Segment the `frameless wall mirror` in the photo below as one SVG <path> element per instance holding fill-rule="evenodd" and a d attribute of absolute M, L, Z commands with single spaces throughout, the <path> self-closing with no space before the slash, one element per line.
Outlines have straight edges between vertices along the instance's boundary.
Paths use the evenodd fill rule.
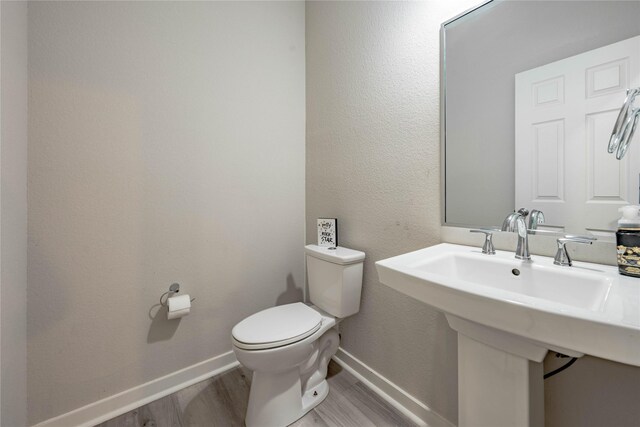
<path fill-rule="evenodd" d="M 627 90 L 640 85 L 640 1 L 494 1 L 485 3 L 443 24 L 441 29 L 443 182 L 443 220 L 445 225 L 473 227 L 499 226 L 507 214 L 521 207 L 543 210 L 547 229 L 574 233 L 615 231 L 619 206 L 638 203 L 640 164 L 640 131 L 633 138 L 627 155 L 620 161 L 606 151 L 610 135 Z"/>

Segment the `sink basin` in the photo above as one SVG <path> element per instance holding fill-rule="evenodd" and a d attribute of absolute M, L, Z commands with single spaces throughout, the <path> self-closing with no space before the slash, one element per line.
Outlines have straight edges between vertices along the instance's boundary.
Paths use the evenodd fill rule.
<path fill-rule="evenodd" d="M 587 354 L 640 367 L 640 279 L 618 275 L 617 267 L 579 262 L 575 262 L 573 267 L 556 266 L 550 257 L 533 256 L 531 261 L 515 260 L 513 252 L 498 251 L 492 256 L 482 254 L 479 248 L 449 244 L 440 244 L 435 246 L 376 262 L 380 281 L 384 284 L 444 312 L 453 328 L 452 319 L 459 319 L 472 325 L 488 328 L 492 331 L 502 332 L 540 347 L 578 356 Z M 544 354 L 529 359 L 542 359 Z"/>
<path fill-rule="evenodd" d="M 469 253 L 453 251 L 446 252 L 420 261 L 411 266 L 418 271 L 443 276 L 452 280 L 469 282 L 476 286 L 485 286 L 522 295 L 590 310 L 602 310 L 612 284 L 611 277 L 587 273 L 576 269 L 566 268 L 562 269 L 537 263 L 519 263 L 512 260 L 495 257 L 488 259 L 479 256 L 474 252 Z"/>

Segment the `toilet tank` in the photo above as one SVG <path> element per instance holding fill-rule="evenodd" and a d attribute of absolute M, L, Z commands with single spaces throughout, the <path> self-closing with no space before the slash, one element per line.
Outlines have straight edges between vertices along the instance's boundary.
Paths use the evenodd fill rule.
<path fill-rule="evenodd" d="M 307 264 L 307 270 L 310 302 L 330 314 L 339 318 L 343 318 L 359 312 L 362 285 L 363 263 L 366 254 L 360 251 L 339 247 L 332 249 L 315 245 L 307 245 L 305 248 Z"/>

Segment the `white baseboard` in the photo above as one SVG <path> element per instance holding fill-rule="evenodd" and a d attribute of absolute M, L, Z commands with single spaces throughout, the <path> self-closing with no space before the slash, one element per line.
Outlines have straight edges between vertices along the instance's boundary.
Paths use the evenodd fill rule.
<path fill-rule="evenodd" d="M 233 352 L 228 352 L 220 355 L 119 393 L 40 423 L 32 427 L 91 427 L 175 392 L 179 390 L 234 368 L 239 365 Z"/>
<path fill-rule="evenodd" d="M 234 368 L 239 365 L 233 352 L 231 351 L 119 393 L 40 423 L 32 427 L 91 427 L 173 393 L 179 390 Z M 355 357 L 340 347 L 333 359 L 341 366 L 357 378 L 383 399 L 419 425 L 426 427 L 455 427 L 453 424 Z"/>
<path fill-rule="evenodd" d="M 387 402 L 420 426 L 429 427 L 454 427 L 456 426 L 386 378 L 340 347 L 333 359 L 341 366 L 357 378 L 369 388 Z"/>

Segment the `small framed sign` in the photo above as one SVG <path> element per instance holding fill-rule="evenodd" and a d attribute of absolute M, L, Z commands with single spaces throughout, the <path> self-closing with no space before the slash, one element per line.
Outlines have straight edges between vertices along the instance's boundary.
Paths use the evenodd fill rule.
<path fill-rule="evenodd" d="M 320 218 L 317 220 L 318 234 L 318 246 L 331 247 L 335 248 L 338 244 L 337 233 L 337 218 Z"/>

